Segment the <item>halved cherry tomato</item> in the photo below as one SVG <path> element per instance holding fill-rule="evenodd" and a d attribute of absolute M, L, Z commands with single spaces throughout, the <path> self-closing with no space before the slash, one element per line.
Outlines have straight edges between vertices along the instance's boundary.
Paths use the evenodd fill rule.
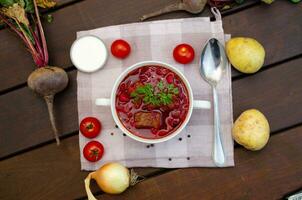
<path fill-rule="evenodd" d="M 169 73 L 166 77 L 166 79 L 167 83 L 172 84 L 174 80 L 174 74 L 173 73 Z"/>
<path fill-rule="evenodd" d="M 113 55 L 118 58 L 122 58 L 120 59 L 126 58 L 129 54 L 131 50 L 131 48 L 129 44 L 129 43 L 124 40 L 120 39 L 117 40 L 116 40 L 112 43 L 111 47 L 111 51 L 112 55 Z"/>
<path fill-rule="evenodd" d="M 101 123 L 97 118 L 93 117 L 87 117 L 83 119 L 80 124 L 80 130 L 83 135 L 88 138 L 94 138 L 99 135 L 100 132 L 102 127 Z"/>
<path fill-rule="evenodd" d="M 91 162 L 95 162 L 101 159 L 104 153 L 104 148 L 102 144 L 100 142 L 96 141 L 91 141 L 87 143 L 83 149 L 83 154 L 86 159 Z"/>
<path fill-rule="evenodd" d="M 157 67 L 156 72 L 158 75 L 163 75 L 167 74 L 168 70 L 163 68 L 158 68 Z"/>
<path fill-rule="evenodd" d="M 164 136 L 168 134 L 169 132 L 165 130 L 161 130 L 157 132 L 157 135 L 160 136 Z"/>
<path fill-rule="evenodd" d="M 123 93 L 119 95 L 119 100 L 122 102 L 128 102 L 130 99 L 129 95 L 127 93 Z"/>
<path fill-rule="evenodd" d="M 194 59 L 195 55 L 194 49 L 190 45 L 183 43 L 185 44 L 180 44 L 175 47 L 173 52 L 173 56 L 176 61 L 182 64 L 186 64 L 191 62 Z"/>

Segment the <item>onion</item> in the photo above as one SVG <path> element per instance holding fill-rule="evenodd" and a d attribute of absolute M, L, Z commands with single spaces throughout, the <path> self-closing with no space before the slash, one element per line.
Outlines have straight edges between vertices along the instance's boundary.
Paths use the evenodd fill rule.
<path fill-rule="evenodd" d="M 119 194 L 123 192 L 130 186 L 132 186 L 139 182 L 138 178 L 140 177 L 132 170 L 128 171 L 130 170 L 118 163 L 107 163 L 97 170 L 95 172 L 89 173 L 84 182 L 85 182 L 85 187 L 88 198 L 88 200 L 96 200 L 96 199 L 93 195 L 90 189 L 90 180 L 93 179 L 97 182 L 98 186 L 106 193 L 113 194 Z"/>

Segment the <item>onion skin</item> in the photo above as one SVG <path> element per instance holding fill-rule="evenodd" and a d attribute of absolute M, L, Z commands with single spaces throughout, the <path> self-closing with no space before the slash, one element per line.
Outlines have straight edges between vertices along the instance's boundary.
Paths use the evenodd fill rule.
<path fill-rule="evenodd" d="M 29 88 L 30 88 L 35 92 L 43 97 L 47 105 L 51 124 L 57 144 L 58 146 L 60 143 L 57 127 L 56 129 L 55 117 L 53 113 L 53 105 L 54 95 L 59 92 L 66 88 L 66 87 L 68 83 L 68 76 L 66 72 L 62 69 L 58 67 L 45 66 L 37 69 L 32 72 L 29 76 L 27 81 Z"/>
<path fill-rule="evenodd" d="M 133 170 L 129 171 L 127 168 L 122 165 L 118 163 L 107 163 L 100 168 L 94 172 L 89 173 L 85 180 L 84 179 L 85 184 L 85 188 L 88 198 L 88 200 L 96 200 L 96 199 L 93 195 L 90 189 L 90 180 L 93 179 L 96 181 L 101 190 L 109 194 L 119 194 L 123 192 L 130 186 L 132 186 L 139 182 L 138 178 L 140 178 Z"/>
<path fill-rule="evenodd" d="M 108 163 L 104 165 L 99 170 L 92 174 L 92 177 L 97 183 L 102 190 L 103 191 L 110 194 L 119 194 L 123 192 L 129 187 L 130 183 L 130 175 L 129 170 L 122 165 L 118 163 Z"/>

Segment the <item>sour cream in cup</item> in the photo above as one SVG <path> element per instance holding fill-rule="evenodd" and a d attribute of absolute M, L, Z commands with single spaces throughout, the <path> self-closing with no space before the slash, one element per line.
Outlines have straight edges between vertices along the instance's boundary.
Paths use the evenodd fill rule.
<path fill-rule="evenodd" d="M 80 71 L 89 73 L 94 72 L 100 69 L 105 65 L 108 55 L 108 53 L 105 45 L 103 41 L 99 38 L 95 36 L 91 35 L 86 35 L 88 36 L 82 36 L 75 40 L 71 47 L 70 52 L 70 57 L 73 64 Z"/>

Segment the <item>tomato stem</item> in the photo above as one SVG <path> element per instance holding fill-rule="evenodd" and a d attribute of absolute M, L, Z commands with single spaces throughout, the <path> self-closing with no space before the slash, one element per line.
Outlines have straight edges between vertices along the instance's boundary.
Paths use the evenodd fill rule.
<path fill-rule="evenodd" d="M 87 130 L 90 130 L 94 127 L 92 123 L 89 123 L 86 127 Z"/>

